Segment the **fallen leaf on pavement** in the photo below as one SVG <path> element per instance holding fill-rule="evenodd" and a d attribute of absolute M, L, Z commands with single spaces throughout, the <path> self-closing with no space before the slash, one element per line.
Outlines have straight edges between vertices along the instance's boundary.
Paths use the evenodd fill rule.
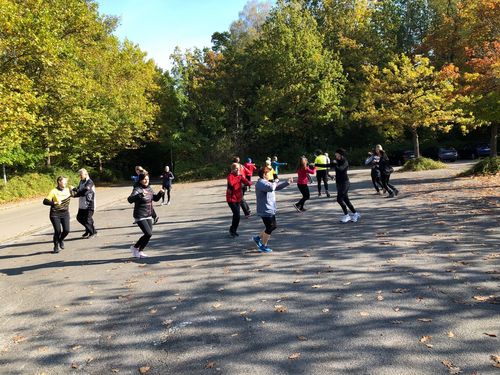
<path fill-rule="evenodd" d="M 300 358 L 301 354 L 298 352 L 294 352 L 296 353 L 293 353 L 287 358 L 291 360 L 296 360 Z"/>
<path fill-rule="evenodd" d="M 216 309 L 217 309 L 223 305 L 220 303 L 216 303 L 211 306 Z"/>
<path fill-rule="evenodd" d="M 364 295 L 360 293 L 355 295 L 357 296 L 355 297 L 361 297 Z"/>
<path fill-rule="evenodd" d="M 428 323 L 428 322 L 432 322 L 432 319 L 428 318 L 418 318 L 417 321 Z"/>
<path fill-rule="evenodd" d="M 139 368 L 140 375 L 141 374 L 145 374 L 149 372 L 151 368 L 150 366 L 143 366 Z"/>
<path fill-rule="evenodd" d="M 455 337 L 455 334 L 451 331 L 450 330 L 447 334 L 448 337 L 451 338 Z"/>
<path fill-rule="evenodd" d="M 27 340 L 27 337 L 24 336 L 20 334 L 18 334 L 12 338 L 12 340 L 15 344 L 23 342 Z"/>
<path fill-rule="evenodd" d="M 324 313 L 328 313 L 330 310 L 327 308 L 323 308 L 322 311 Z"/>
<path fill-rule="evenodd" d="M 450 374 L 457 374 L 461 373 L 461 369 L 453 364 L 451 361 L 447 360 L 444 360 L 440 362 L 448 368 Z"/>
<path fill-rule="evenodd" d="M 217 362 L 211 361 L 210 361 L 205 365 L 205 369 L 210 369 L 215 367 L 216 363 Z"/>
<path fill-rule="evenodd" d="M 396 312 L 399 312 L 400 311 L 400 307 L 396 307 L 398 306 L 394 307 L 393 306 L 393 310 Z"/>
<path fill-rule="evenodd" d="M 287 307 L 286 307 L 282 305 L 275 305 L 274 307 L 274 311 L 280 313 L 284 313 L 288 311 Z"/>
<path fill-rule="evenodd" d="M 352 282 L 346 282 L 342 284 L 345 286 L 347 286 L 352 284 Z"/>
<path fill-rule="evenodd" d="M 299 283 L 302 281 L 298 279 L 297 279 L 293 281 L 294 285 L 295 283 Z"/>
<path fill-rule="evenodd" d="M 490 337 L 494 337 L 494 338 L 498 336 L 496 334 L 488 333 L 485 332 L 484 335 L 486 335 Z"/>
<path fill-rule="evenodd" d="M 75 351 L 81 348 L 81 345 L 76 345 L 72 347 L 71 350 Z"/>
<path fill-rule="evenodd" d="M 114 368 L 110 370 L 114 373 L 118 373 L 120 370 L 116 368 Z"/>
<path fill-rule="evenodd" d="M 161 323 L 164 325 L 168 327 L 172 325 L 173 324 L 173 320 L 169 319 L 170 320 L 165 320 Z"/>
<path fill-rule="evenodd" d="M 420 343 L 424 343 L 429 342 L 432 340 L 432 336 L 422 336 L 419 340 Z"/>
<path fill-rule="evenodd" d="M 79 365 L 75 363 L 72 363 L 71 366 L 71 368 L 76 369 L 80 368 L 79 367 Z"/>
<path fill-rule="evenodd" d="M 149 312 L 151 314 L 156 314 L 157 313 L 157 309 L 150 309 Z"/>
<path fill-rule="evenodd" d="M 380 301 L 384 300 L 384 297 L 381 295 L 377 295 L 377 300 Z"/>
<path fill-rule="evenodd" d="M 317 288 L 322 288 L 322 285 L 318 284 L 314 284 L 313 286 L 312 284 L 312 288 L 319 289 Z"/>
<path fill-rule="evenodd" d="M 473 296 L 473 299 L 478 301 L 481 302 L 485 302 L 493 298 L 495 296 L 489 295 L 491 296 L 486 296 L 476 295 L 478 296 Z"/>
<path fill-rule="evenodd" d="M 491 355 L 490 358 L 494 363 L 492 365 L 495 367 L 500 368 L 500 356 L 496 355 Z"/>
<path fill-rule="evenodd" d="M 369 312 L 363 311 L 359 313 L 361 316 L 369 316 L 370 315 Z"/>
<path fill-rule="evenodd" d="M 303 336 L 297 336 L 297 339 L 300 341 L 307 341 L 308 339 L 307 337 Z"/>

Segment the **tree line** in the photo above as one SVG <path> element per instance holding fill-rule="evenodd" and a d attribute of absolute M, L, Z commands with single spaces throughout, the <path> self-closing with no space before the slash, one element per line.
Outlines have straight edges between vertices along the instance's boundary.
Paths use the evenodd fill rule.
<path fill-rule="evenodd" d="M 465 133 L 479 127 L 490 129 L 492 153 L 496 154 L 499 101 L 499 0 L 278 0 L 275 4 L 250 0 L 228 30 L 213 32 L 211 48 L 177 51 L 171 56 L 173 68 L 163 72 L 135 45 L 129 41 L 119 42 L 112 33 L 117 24 L 116 18 L 100 15 L 96 2 L 80 0 L 57 1 L 53 0 L 0 0 L 0 163 L 35 167 L 43 163 L 101 165 L 105 163 L 119 165 L 146 156 L 161 163 L 177 161 L 183 168 L 195 168 L 228 160 L 234 153 L 263 157 L 272 153 L 290 159 L 318 148 L 326 149 L 341 146 L 367 147 L 371 144 L 412 139 L 415 152 L 419 156 L 419 139 L 451 131 Z"/>

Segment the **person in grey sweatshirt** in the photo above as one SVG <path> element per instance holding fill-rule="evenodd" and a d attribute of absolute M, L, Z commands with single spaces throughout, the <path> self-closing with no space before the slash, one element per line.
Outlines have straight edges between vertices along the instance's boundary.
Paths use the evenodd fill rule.
<path fill-rule="evenodd" d="M 293 183 L 293 177 L 288 181 L 277 182 L 279 181 L 270 182 L 265 178 L 270 170 L 268 167 L 263 167 L 258 170 L 259 178 L 255 186 L 257 209 L 257 215 L 261 217 L 266 228 L 259 235 L 252 238 L 257 245 L 260 252 L 273 252 L 267 245 L 273 231 L 277 228 L 276 216 L 277 209 L 275 191 L 282 189 Z"/>

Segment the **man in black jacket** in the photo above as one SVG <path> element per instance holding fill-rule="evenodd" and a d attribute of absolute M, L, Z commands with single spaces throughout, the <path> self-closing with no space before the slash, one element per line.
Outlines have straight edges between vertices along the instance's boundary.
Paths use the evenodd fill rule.
<path fill-rule="evenodd" d="M 78 171 L 80 178 L 79 186 L 73 189 L 75 197 L 79 197 L 79 208 L 77 216 L 77 221 L 85 227 L 85 233 L 81 236 L 84 238 L 93 238 L 98 234 L 94 226 L 94 222 L 93 217 L 96 206 L 95 201 L 95 186 L 93 182 L 90 178 L 87 170 L 83 168 Z"/>

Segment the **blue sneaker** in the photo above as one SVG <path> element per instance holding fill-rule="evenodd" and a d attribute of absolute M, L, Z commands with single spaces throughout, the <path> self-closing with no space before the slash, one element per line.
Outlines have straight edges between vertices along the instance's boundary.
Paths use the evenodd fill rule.
<path fill-rule="evenodd" d="M 259 247 L 259 252 L 268 253 L 272 252 L 272 249 L 265 245 L 261 243 L 261 245 Z"/>
<path fill-rule="evenodd" d="M 253 239 L 253 240 L 259 248 L 263 245 L 262 244 L 260 236 L 255 236 L 251 238 Z"/>

